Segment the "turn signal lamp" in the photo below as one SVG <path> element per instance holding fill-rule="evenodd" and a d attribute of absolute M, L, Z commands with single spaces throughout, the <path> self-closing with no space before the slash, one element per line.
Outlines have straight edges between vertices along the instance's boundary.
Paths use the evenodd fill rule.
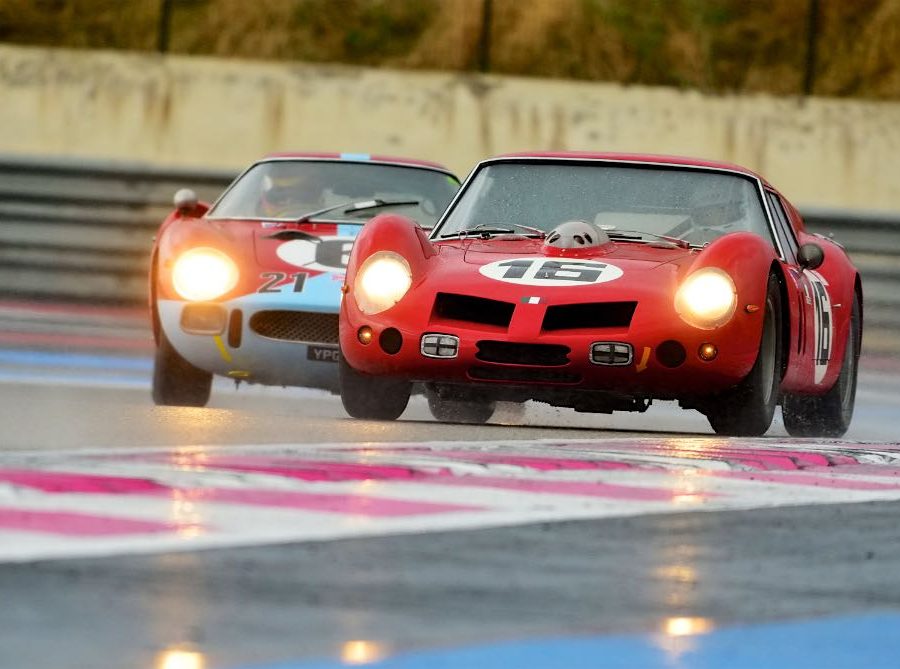
<path fill-rule="evenodd" d="M 703 360 L 708 362 L 714 360 L 717 356 L 718 350 L 715 344 L 709 343 L 704 343 L 699 347 L 698 352 L 699 357 Z"/>

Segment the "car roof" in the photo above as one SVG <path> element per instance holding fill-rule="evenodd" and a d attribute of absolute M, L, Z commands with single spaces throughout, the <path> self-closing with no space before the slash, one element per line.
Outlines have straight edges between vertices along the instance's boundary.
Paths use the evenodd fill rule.
<path fill-rule="evenodd" d="M 486 163 L 519 159 L 549 159 L 572 160 L 587 160 L 636 163 L 706 168 L 738 173 L 759 180 L 768 187 L 775 189 L 762 176 L 744 167 L 731 163 L 683 156 L 631 153 L 597 152 L 525 152 L 505 154 L 483 161 Z"/>
<path fill-rule="evenodd" d="M 296 159 L 303 160 L 328 160 L 354 162 L 365 162 L 428 168 L 435 169 L 452 174 L 449 168 L 436 162 L 402 157 L 369 154 L 363 153 L 311 152 L 276 152 L 267 155 L 259 161 Z"/>

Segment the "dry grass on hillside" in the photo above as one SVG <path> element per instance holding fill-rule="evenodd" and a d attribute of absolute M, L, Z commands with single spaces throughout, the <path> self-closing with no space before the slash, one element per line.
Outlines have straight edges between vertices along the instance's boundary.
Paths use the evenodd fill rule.
<path fill-rule="evenodd" d="M 576 78 L 656 85 L 685 86 L 710 91 L 741 91 L 792 94 L 802 91 L 809 0 L 494 0 L 490 51 L 492 71 L 525 75 Z M 174 0 L 171 51 L 182 53 L 433 69 L 470 70 L 478 68 L 482 0 Z M 900 98 L 900 0 L 819 0 L 820 8 L 816 93 L 826 95 Z M 0 41 L 80 47 L 151 49 L 155 48 L 160 0 L 0 0 Z"/>

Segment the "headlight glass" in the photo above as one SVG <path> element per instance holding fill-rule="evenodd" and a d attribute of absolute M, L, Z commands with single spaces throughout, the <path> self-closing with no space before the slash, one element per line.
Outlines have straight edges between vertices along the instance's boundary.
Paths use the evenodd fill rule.
<path fill-rule="evenodd" d="M 382 251 L 374 254 L 365 260 L 357 273 L 354 284 L 354 296 L 359 309 L 366 314 L 377 314 L 395 305 L 408 291 L 412 282 L 410 267 L 406 260 L 399 254 L 387 251 Z"/>
<path fill-rule="evenodd" d="M 677 291 L 675 301 L 675 309 L 682 319 L 692 326 L 703 329 L 713 329 L 721 326 L 728 322 L 734 314 L 737 302 L 736 289 L 733 281 L 727 273 L 717 268 L 703 268 L 688 276 Z"/>
<path fill-rule="evenodd" d="M 224 253 L 212 248 L 195 248 L 184 253 L 177 259 L 173 268 L 172 279 L 175 290 L 184 299 L 192 301 L 203 301 L 218 298 L 233 289 L 238 282 L 239 272 L 235 263 Z"/>

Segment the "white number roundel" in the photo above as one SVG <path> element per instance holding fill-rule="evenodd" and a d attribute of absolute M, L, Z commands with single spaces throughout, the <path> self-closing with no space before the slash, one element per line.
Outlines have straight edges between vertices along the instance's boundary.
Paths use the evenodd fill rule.
<path fill-rule="evenodd" d="M 623 270 L 611 264 L 592 260 L 537 258 L 536 257 L 507 259 L 489 263 L 479 268 L 480 273 L 489 278 L 510 283 L 539 286 L 568 286 L 591 285 L 615 280 L 623 275 Z"/>
<path fill-rule="evenodd" d="M 293 240 L 285 242 L 277 247 L 276 254 L 283 262 L 299 267 L 322 271 L 346 269 L 348 258 L 354 239 L 349 237 L 325 236 L 309 240 Z"/>

